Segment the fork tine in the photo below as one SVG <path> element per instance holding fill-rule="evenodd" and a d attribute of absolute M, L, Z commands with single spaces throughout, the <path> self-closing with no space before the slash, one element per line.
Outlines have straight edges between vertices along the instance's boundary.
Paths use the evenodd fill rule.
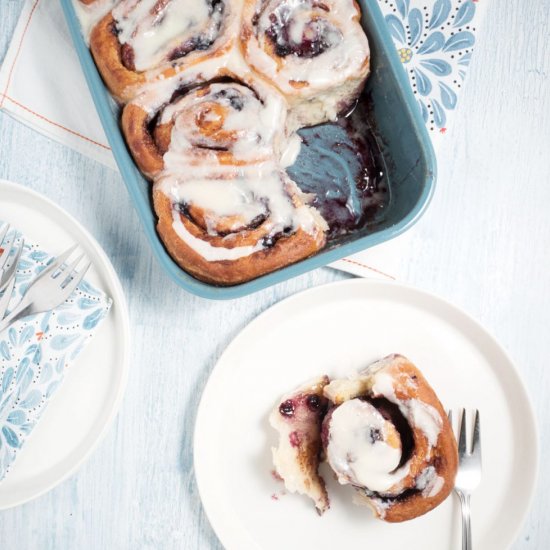
<path fill-rule="evenodd" d="M 466 412 L 463 408 L 461 412 L 460 425 L 459 437 L 458 448 L 459 457 L 461 460 L 463 456 L 466 455 L 467 450 L 466 443 Z"/>
<path fill-rule="evenodd" d="M 91 262 L 88 262 L 80 272 L 76 273 L 71 281 L 63 287 L 65 295 L 65 299 L 69 298 L 69 297 L 79 284 L 82 280 L 86 273 L 89 269 L 91 265 Z"/>
<path fill-rule="evenodd" d="M 20 246 L 10 267 L 6 270 L 2 277 L 6 281 L 2 282 L 0 279 L 0 292 L 5 285 L 7 285 L 10 280 L 15 272 L 17 268 L 21 255 L 23 251 L 25 242 L 23 238 L 21 240 Z"/>
<path fill-rule="evenodd" d="M 481 452 L 480 429 L 480 419 L 479 410 L 476 408 L 475 412 L 474 431 L 472 441 L 472 445 L 471 454 L 475 457 L 481 459 Z"/>
<path fill-rule="evenodd" d="M 63 287 L 70 282 L 74 275 L 75 270 L 78 264 L 84 256 L 84 254 L 81 254 L 69 265 L 66 267 L 61 266 L 61 273 L 54 278 L 60 277 L 62 280 L 61 286 Z"/>
<path fill-rule="evenodd" d="M 74 245 L 67 250 L 56 258 L 36 277 L 35 282 L 45 277 L 45 276 L 54 272 L 63 265 L 63 264 L 67 259 L 74 251 L 78 245 Z"/>

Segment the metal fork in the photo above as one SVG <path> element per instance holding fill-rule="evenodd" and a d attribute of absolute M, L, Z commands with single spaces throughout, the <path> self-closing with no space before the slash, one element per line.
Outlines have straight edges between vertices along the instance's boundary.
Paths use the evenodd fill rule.
<path fill-rule="evenodd" d="M 66 267 L 65 263 L 78 246 L 75 245 L 53 260 L 38 276 L 31 284 L 21 301 L 9 315 L 0 322 L 0 332 L 17 320 L 23 317 L 52 310 L 62 304 L 72 293 L 83 278 L 92 263 L 88 261 L 80 271 L 76 272 L 77 267 L 83 258 L 84 254 L 80 255 Z"/>
<path fill-rule="evenodd" d="M 469 452 L 467 448 L 466 421 L 466 411 L 462 409 L 460 424 L 460 428 L 458 445 L 459 461 L 459 465 L 455 483 L 454 490 L 460 500 L 462 516 L 462 550 L 472 550 L 470 499 L 471 494 L 477 487 L 481 480 L 482 466 L 481 451 L 480 428 L 480 417 L 477 408 L 473 413 L 475 417 L 473 435 L 471 439 L 471 448 Z"/>
<path fill-rule="evenodd" d="M 23 250 L 24 244 L 24 240 L 22 239 L 18 250 L 13 261 L 8 268 L 6 268 L 7 262 L 15 243 L 15 239 L 13 237 L 9 244 L 5 244 L 4 241 L 11 225 L 6 223 L 0 233 L 0 245 L 3 249 L 0 255 L 0 292 L 5 289 L 10 283 L 10 282 L 15 275 L 16 268 Z"/>

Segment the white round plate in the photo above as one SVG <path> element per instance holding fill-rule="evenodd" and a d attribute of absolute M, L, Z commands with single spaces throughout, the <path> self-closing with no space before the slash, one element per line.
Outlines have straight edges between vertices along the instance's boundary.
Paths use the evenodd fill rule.
<path fill-rule="evenodd" d="M 113 299 L 112 309 L 99 328 L 92 341 L 71 366 L 60 388 L 52 399 L 19 455 L 5 480 L 0 483 L 0 509 L 8 508 L 30 500 L 51 489 L 75 471 L 92 452 L 116 414 L 124 392 L 129 364 L 129 318 L 125 299 L 120 282 L 107 256 L 92 236 L 72 217 L 48 199 L 30 189 L 0 179 L 0 219 L 9 222 L 29 239 L 53 254 L 59 254 L 73 243 L 78 243 L 93 264 L 85 279 L 108 295 Z"/>
<path fill-rule="evenodd" d="M 319 550 L 379 548 L 386 550 L 440 550 L 460 548 L 459 506 L 455 498 L 448 498 L 439 508 L 420 518 L 400 524 L 389 524 L 372 517 L 368 509 L 351 504 L 352 488 L 338 485 L 324 469 L 332 508 L 320 518 L 307 497 L 284 493 L 284 486 L 273 478 L 270 448 L 278 437 L 268 423 L 268 415 L 283 394 L 318 374 L 340 377 L 350 375 L 373 361 L 394 352 L 404 354 L 417 365 L 434 388 L 446 408 L 480 408 L 483 458 L 483 480 L 472 499 L 473 547 L 485 550 L 503 550 L 513 543 L 526 514 L 534 489 L 538 459 L 537 437 L 533 412 L 523 385 L 510 359 L 499 345 L 472 317 L 433 295 L 395 283 L 370 280 L 352 280 L 314 288 L 283 301 L 259 316 L 235 338 L 218 362 L 204 390 L 195 427 L 194 458 L 197 481 L 203 504 L 212 526 L 227 550 Z"/>

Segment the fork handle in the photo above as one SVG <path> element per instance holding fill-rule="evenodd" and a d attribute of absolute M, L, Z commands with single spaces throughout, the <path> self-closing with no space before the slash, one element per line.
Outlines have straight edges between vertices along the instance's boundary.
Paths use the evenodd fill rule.
<path fill-rule="evenodd" d="M 462 550 L 472 550 L 471 520 L 470 507 L 470 495 L 457 491 L 461 505 L 462 519 Z"/>

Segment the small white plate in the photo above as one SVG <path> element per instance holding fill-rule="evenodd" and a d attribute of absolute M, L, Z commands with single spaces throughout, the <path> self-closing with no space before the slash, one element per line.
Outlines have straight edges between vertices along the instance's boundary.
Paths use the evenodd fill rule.
<path fill-rule="evenodd" d="M 480 408 L 484 468 L 482 482 L 472 498 L 473 548 L 502 550 L 512 544 L 525 518 L 534 489 L 538 460 L 538 448 L 535 421 L 526 391 L 510 359 L 496 341 L 472 318 L 443 300 L 419 290 L 389 282 L 369 280 L 353 280 L 314 288 L 283 301 L 259 316 L 238 335 L 219 360 L 204 391 L 196 419 L 194 458 L 197 481 L 204 508 L 215 531 L 227 550 L 319 550 L 379 548 L 386 550 L 439 550 L 460 548 L 459 508 L 455 497 L 450 498 L 434 511 L 418 519 L 400 524 L 388 524 L 373 518 L 369 510 L 351 504 L 351 487 L 339 486 L 325 469 L 325 478 L 331 498 L 331 510 L 319 518 L 307 497 L 283 493 L 283 486 L 270 475 L 272 469 L 270 448 L 277 438 L 267 422 L 268 414 L 281 395 L 315 375 L 347 376 L 379 358 L 394 352 L 404 354 L 421 369 L 447 408 Z"/>
<path fill-rule="evenodd" d="M 8 221 L 28 238 L 53 254 L 59 254 L 73 243 L 78 243 L 93 263 L 86 279 L 113 299 L 112 309 L 99 328 L 93 339 L 71 366 L 60 388 L 52 399 L 7 476 L 0 484 L 0 510 L 12 507 L 32 499 L 51 489 L 74 472 L 92 452 L 116 414 L 125 388 L 129 364 L 129 318 L 125 299 L 119 279 L 104 251 L 91 235 L 72 217 L 48 199 L 30 189 L 0 179 L 0 220 Z"/>

